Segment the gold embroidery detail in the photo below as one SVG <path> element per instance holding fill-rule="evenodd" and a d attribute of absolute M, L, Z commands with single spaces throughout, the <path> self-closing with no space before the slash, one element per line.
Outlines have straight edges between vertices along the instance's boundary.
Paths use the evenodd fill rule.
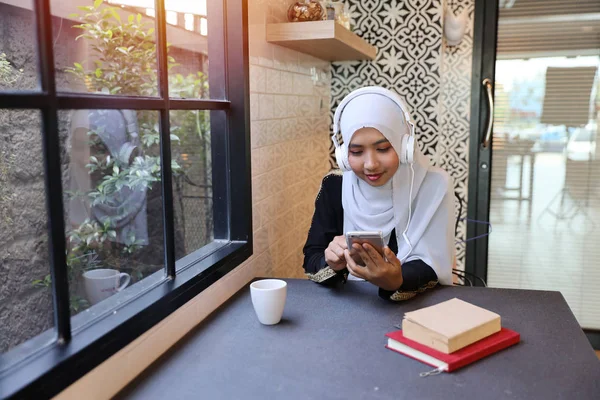
<path fill-rule="evenodd" d="M 307 273 L 306 274 L 310 280 L 314 281 L 315 282 L 320 283 L 336 275 L 336 271 L 335 271 L 331 268 L 328 266 L 324 268 L 323 268 L 316 273 L 315 274 Z"/>
<path fill-rule="evenodd" d="M 395 292 L 390 296 L 390 300 L 395 301 L 403 301 L 408 300 L 415 297 L 417 294 L 433 288 L 438 284 L 438 281 L 431 281 L 414 291 L 405 291 L 399 290 Z"/>
<path fill-rule="evenodd" d="M 326 175 L 325 175 L 323 179 L 317 195 L 317 201 L 320 197 L 322 192 L 323 185 L 323 182 L 330 176 L 343 176 L 343 171 L 340 170 L 340 169 L 337 169 L 329 171 Z"/>

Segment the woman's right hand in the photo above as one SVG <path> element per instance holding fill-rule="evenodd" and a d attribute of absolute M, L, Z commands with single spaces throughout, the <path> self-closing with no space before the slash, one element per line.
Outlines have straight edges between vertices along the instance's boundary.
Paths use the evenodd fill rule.
<path fill-rule="evenodd" d="M 345 258 L 344 251 L 348 248 L 344 235 L 340 235 L 335 237 L 329 244 L 324 253 L 325 255 L 325 260 L 328 266 L 334 270 L 339 271 L 346 268 L 347 262 Z"/>

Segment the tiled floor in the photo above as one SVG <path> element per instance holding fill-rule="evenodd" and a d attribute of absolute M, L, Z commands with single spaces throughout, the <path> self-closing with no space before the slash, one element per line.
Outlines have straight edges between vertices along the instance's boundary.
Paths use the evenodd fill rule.
<path fill-rule="evenodd" d="M 505 200 L 499 198 L 502 177 L 500 171 L 494 171 L 492 180 L 493 196 L 490 215 L 493 231 L 489 239 L 488 284 L 493 287 L 517 288 L 561 291 L 581 325 L 586 328 L 600 329 L 600 192 L 597 187 L 600 182 L 600 171 L 587 169 L 587 163 L 577 165 L 576 178 L 570 180 L 569 192 L 565 194 L 563 208 L 569 216 L 561 221 L 550 213 L 560 208 L 560 195 L 565 179 L 565 159 L 561 153 L 542 153 L 537 155 L 534 170 L 532 205 L 525 201 Z M 519 181 L 518 158 L 510 157 L 506 169 L 506 186 L 517 186 Z M 529 169 L 525 163 L 523 187 L 529 188 Z M 597 190 L 583 195 L 583 189 L 595 185 Z"/>

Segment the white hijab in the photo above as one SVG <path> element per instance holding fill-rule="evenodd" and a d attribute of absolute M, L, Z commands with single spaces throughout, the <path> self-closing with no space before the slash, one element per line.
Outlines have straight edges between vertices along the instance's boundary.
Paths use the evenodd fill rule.
<path fill-rule="evenodd" d="M 402 263 L 416 259 L 420 259 L 433 268 L 441 284 L 452 285 L 452 267 L 454 255 L 454 205 L 453 186 L 450 176 L 444 171 L 429 165 L 429 160 L 417 148 L 414 155 L 413 172 L 409 164 L 400 164 L 395 174 L 384 186 L 374 188 L 351 171 L 343 172 L 342 203 L 344 211 L 344 233 L 351 231 L 382 231 L 387 244 L 394 228 L 398 245 L 398 257 Z M 403 114 L 395 102 L 381 94 L 363 94 L 350 101 L 343 111 L 340 121 L 340 128 L 343 139 L 343 146 L 347 147 L 356 131 L 367 126 L 379 130 L 389 141 L 398 154 L 401 147 L 403 134 L 409 134 L 409 127 L 404 118 Z M 409 215 L 409 205 L 413 206 L 410 223 L 405 234 Z M 411 179 L 413 183 L 411 196 Z"/>

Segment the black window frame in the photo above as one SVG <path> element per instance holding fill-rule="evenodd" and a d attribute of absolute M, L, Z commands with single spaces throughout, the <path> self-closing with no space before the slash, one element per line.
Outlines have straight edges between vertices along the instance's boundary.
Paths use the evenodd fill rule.
<path fill-rule="evenodd" d="M 0 356 L 0 398 L 51 398 L 110 357 L 240 264 L 252 254 L 252 226 L 249 109 L 249 74 L 247 0 L 208 1 L 210 19 L 209 55 L 209 80 L 223 84 L 211 86 L 211 97 L 225 100 L 169 98 L 168 85 L 165 0 L 155 0 L 159 89 L 159 97 L 153 98 L 62 92 L 56 91 L 50 0 L 34 0 L 40 91 L 0 91 L 0 109 L 33 109 L 41 112 L 47 214 L 48 218 L 48 241 L 54 311 L 54 332 L 50 330 L 27 342 L 35 351 L 21 350 L 22 345 Z M 115 310 L 107 299 L 107 312 L 93 322 L 73 332 L 69 307 L 63 198 L 51 193 L 63 193 L 58 122 L 58 112 L 65 109 L 121 109 L 154 110 L 160 113 L 161 188 L 162 192 L 165 254 L 165 269 L 154 274 L 157 282 Z M 176 261 L 175 254 L 169 110 L 223 110 L 211 116 L 213 179 L 214 242 Z"/>

